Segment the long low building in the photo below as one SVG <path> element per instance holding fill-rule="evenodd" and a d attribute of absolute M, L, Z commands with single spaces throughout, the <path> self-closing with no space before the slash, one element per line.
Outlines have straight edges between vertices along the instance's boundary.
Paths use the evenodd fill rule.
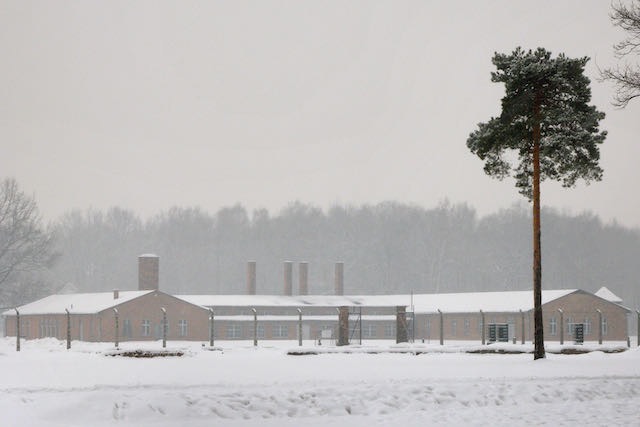
<path fill-rule="evenodd" d="M 533 336 L 533 297 L 531 291 L 385 295 L 170 295 L 158 289 L 158 257 L 147 255 L 139 257 L 139 290 L 55 295 L 4 312 L 6 336 L 16 336 L 19 317 L 20 336 L 29 339 L 51 337 L 88 341 L 132 341 L 161 339 L 209 341 L 214 340 L 335 340 L 338 335 L 339 309 L 348 310 L 349 336 L 350 341 L 378 339 L 399 339 L 398 323 L 408 338 L 427 342 L 450 340 L 482 341 L 505 340 L 531 341 Z M 562 290 L 543 290 L 542 295 L 545 341 L 573 341 L 578 332 L 585 341 L 625 341 L 628 336 L 628 316 L 631 311 L 609 289 L 603 288 L 594 294 L 580 289 Z"/>

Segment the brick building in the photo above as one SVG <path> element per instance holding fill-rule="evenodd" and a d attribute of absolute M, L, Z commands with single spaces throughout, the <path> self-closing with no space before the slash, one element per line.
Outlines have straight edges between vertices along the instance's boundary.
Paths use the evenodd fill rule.
<path fill-rule="evenodd" d="M 308 295 L 307 264 L 301 264 L 298 296 L 293 294 L 291 263 L 285 263 L 283 295 L 256 295 L 255 262 L 249 262 L 247 272 L 247 295 L 169 295 L 159 290 L 159 259 L 154 255 L 139 256 L 139 289 L 135 291 L 119 291 L 85 294 L 53 295 L 17 308 L 20 314 L 20 335 L 27 339 L 45 337 L 65 338 L 69 319 L 72 339 L 88 341 L 114 341 L 116 337 L 116 315 L 118 320 L 118 341 L 161 339 L 165 319 L 168 340 L 186 340 L 209 341 L 213 316 L 213 334 L 216 340 L 297 340 L 300 332 L 303 340 L 336 339 L 338 335 L 338 311 L 341 307 L 349 311 L 349 337 L 351 341 L 378 339 L 396 339 L 399 309 L 408 328 L 407 337 L 419 341 L 490 341 L 489 330 L 492 325 L 502 325 L 507 340 L 531 341 L 533 334 L 533 299 L 531 291 L 400 295 L 372 295 L 352 296 L 344 295 L 343 264 L 336 264 L 335 295 Z M 622 301 L 604 287 L 595 294 L 581 290 L 542 290 L 545 341 L 572 341 L 577 326 L 583 329 L 585 341 L 625 341 L 628 335 L 628 309 L 621 305 Z M 6 322 L 5 335 L 16 336 L 16 314 L 13 309 L 3 313 Z"/>

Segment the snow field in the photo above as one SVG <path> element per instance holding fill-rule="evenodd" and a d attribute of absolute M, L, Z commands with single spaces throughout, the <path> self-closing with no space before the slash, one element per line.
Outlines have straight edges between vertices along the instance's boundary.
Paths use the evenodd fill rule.
<path fill-rule="evenodd" d="M 640 352 L 637 348 L 618 354 L 548 355 L 547 359 L 533 362 L 531 355 L 476 355 L 460 353 L 444 353 L 419 355 L 390 353 L 370 354 L 323 354 L 312 356 L 288 356 L 285 351 L 292 347 L 291 342 L 270 344 L 254 348 L 244 343 L 218 343 L 225 351 L 203 351 L 198 343 L 171 343 L 172 348 L 185 348 L 189 354 L 182 357 L 139 359 L 105 356 L 103 352 L 114 347 L 108 344 L 75 343 L 68 352 L 63 342 L 49 339 L 24 342 L 22 351 L 16 354 L 14 339 L 0 340 L 0 425 L 5 426 L 203 426 L 207 425 L 244 426 L 409 425 L 640 425 Z M 159 343 L 123 343 L 124 348 L 160 348 Z"/>

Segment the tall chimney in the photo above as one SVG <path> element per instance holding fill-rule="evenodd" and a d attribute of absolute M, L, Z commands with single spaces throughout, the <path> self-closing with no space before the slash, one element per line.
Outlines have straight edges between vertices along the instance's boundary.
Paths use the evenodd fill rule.
<path fill-rule="evenodd" d="M 335 295 L 344 295 L 344 262 L 337 262 L 335 265 Z"/>
<path fill-rule="evenodd" d="M 289 261 L 284 261 L 284 295 L 291 296 L 293 293 L 292 280 L 293 266 L 293 262 Z"/>
<path fill-rule="evenodd" d="M 308 262 L 299 262 L 299 295 L 308 295 Z"/>
<path fill-rule="evenodd" d="M 247 261 L 247 295 L 256 295 L 256 261 Z"/>
<path fill-rule="evenodd" d="M 139 290 L 159 290 L 159 256 L 152 254 L 145 254 L 138 257 L 139 281 Z"/>

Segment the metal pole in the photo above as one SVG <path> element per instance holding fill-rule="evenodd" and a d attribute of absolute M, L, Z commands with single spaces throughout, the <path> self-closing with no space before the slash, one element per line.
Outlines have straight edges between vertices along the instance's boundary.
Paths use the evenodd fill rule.
<path fill-rule="evenodd" d="M 298 329 L 298 340 L 299 346 L 302 346 L 302 311 L 299 307 L 297 310 L 299 314 Z"/>
<path fill-rule="evenodd" d="M 558 311 L 560 315 L 560 321 L 559 325 L 560 331 L 560 344 L 563 345 L 564 343 L 564 325 L 563 310 L 559 308 Z"/>
<path fill-rule="evenodd" d="M 596 309 L 597 313 L 598 311 L 599 324 L 599 328 L 598 343 L 601 344 L 602 344 L 603 329 L 602 320 L 602 313 L 600 309 Z"/>
<path fill-rule="evenodd" d="M 115 314 L 115 347 L 117 348 L 119 345 L 119 325 L 118 312 L 117 308 L 113 308 L 113 310 Z"/>
<path fill-rule="evenodd" d="M 637 316 L 637 346 L 640 346 L 640 310 L 636 310 Z"/>
<path fill-rule="evenodd" d="M 485 317 L 484 313 L 481 309 L 480 311 L 481 319 L 481 341 L 482 345 L 485 345 L 486 343 L 486 338 Z"/>
<path fill-rule="evenodd" d="M 362 307 L 359 307 L 359 345 L 362 345 L 362 341 L 363 333 L 362 329 L 363 325 L 362 318 Z"/>
<path fill-rule="evenodd" d="M 70 349 L 71 345 L 71 329 L 70 314 L 69 310 L 65 308 L 66 313 L 67 327 L 67 341 L 66 348 L 69 349 Z"/>
<path fill-rule="evenodd" d="M 20 352 L 20 314 L 17 308 L 13 308 L 16 312 L 16 351 Z"/>
<path fill-rule="evenodd" d="M 524 313 L 521 308 L 520 310 L 521 316 L 521 344 L 524 345 L 525 343 L 525 318 Z"/>
<path fill-rule="evenodd" d="M 258 333 L 257 329 L 258 325 L 257 320 L 257 310 L 254 308 L 252 308 L 253 313 L 254 317 L 254 336 L 253 345 L 256 346 L 257 346 L 258 342 Z"/>
<path fill-rule="evenodd" d="M 210 347 L 213 347 L 214 343 L 214 313 L 213 309 L 209 309 L 210 313 L 210 318 L 209 316 L 210 324 L 210 336 L 209 343 Z"/>
<path fill-rule="evenodd" d="M 163 313 L 162 326 L 163 339 L 162 346 L 164 348 L 166 348 L 167 329 L 167 319 L 166 310 L 163 306 L 161 309 Z"/>
<path fill-rule="evenodd" d="M 443 322 L 443 314 L 441 310 L 439 309 L 437 309 L 437 310 L 440 315 L 440 345 L 443 345 L 444 340 L 443 339 L 443 333 L 444 329 Z"/>

